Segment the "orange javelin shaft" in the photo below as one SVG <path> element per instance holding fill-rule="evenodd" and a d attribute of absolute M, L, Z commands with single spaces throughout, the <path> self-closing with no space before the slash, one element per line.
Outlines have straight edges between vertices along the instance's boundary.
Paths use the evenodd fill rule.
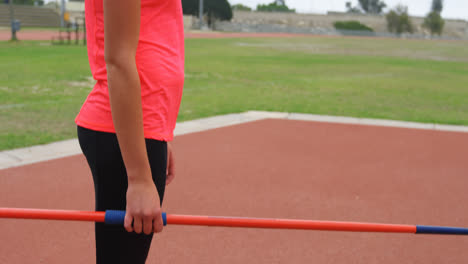
<path fill-rule="evenodd" d="M 282 229 L 295 229 L 318 230 L 341 231 L 370 232 L 414 233 L 416 233 L 416 226 L 412 225 L 403 225 L 353 222 L 320 221 L 308 220 L 282 219 L 247 218 L 237 217 L 203 216 L 181 215 L 163 213 L 163 217 L 165 224 L 174 225 L 192 225 L 211 226 L 234 227 L 257 228 Z M 33 209 L 17 208 L 0 208 L 0 218 L 46 219 L 53 220 L 64 220 L 87 221 L 104 222 L 114 224 L 123 224 L 123 220 L 125 215 L 125 211 L 113 211 L 118 213 L 109 215 L 110 211 L 104 212 L 84 211 L 62 210 Z M 108 214 L 107 220 L 106 213 Z M 114 220 L 113 222 L 108 220 Z"/>
<path fill-rule="evenodd" d="M 200 216 L 167 214 L 167 224 L 174 225 L 192 225 L 213 226 L 236 227 L 261 228 L 288 229 L 324 230 L 335 231 L 373 232 L 409 233 L 416 233 L 416 226 L 412 225 L 404 225 L 386 224 L 370 223 L 348 222 L 323 221 L 305 220 L 275 219 L 250 218 L 230 217 Z"/>
<path fill-rule="evenodd" d="M 0 218 L 11 218 L 34 219 L 62 220 L 86 221 L 103 222 L 105 221 L 105 212 L 84 211 L 64 210 L 33 209 L 15 208 L 0 208 Z"/>
<path fill-rule="evenodd" d="M 377 223 L 343 222 L 306 220 L 284 219 L 247 218 L 239 217 L 200 216 L 169 214 L 163 213 L 163 217 L 165 224 L 174 225 L 194 225 L 209 226 L 232 227 L 257 228 L 282 229 L 324 230 L 335 231 L 374 232 L 405 233 L 416 233 L 416 226 L 412 225 L 381 224 Z M 125 211 L 115 211 L 118 215 L 110 215 L 106 220 L 106 214 L 111 211 L 104 212 L 84 211 L 62 210 L 32 209 L 16 208 L 0 208 L 0 218 L 44 219 L 55 220 L 63 220 L 86 221 L 104 222 L 112 224 L 123 224 L 123 220 L 125 215 Z M 109 221 L 112 217 L 116 217 L 113 222 Z"/>
<path fill-rule="evenodd" d="M 230 227 L 260 228 L 279 229 L 325 230 L 330 231 L 376 232 L 397 233 L 432 234 L 447 235 L 468 235 L 468 228 L 435 226 L 413 225 L 404 225 L 373 223 L 351 222 L 322 221 L 308 220 L 282 219 L 249 218 L 237 217 L 207 216 L 177 215 L 163 213 L 162 216 L 164 225 L 168 224 L 177 225 L 192 225 Z M 106 224 L 123 225 L 125 217 L 125 211 L 113 210 L 108 210 L 105 212 L 83 211 L 57 210 L 32 209 L 16 208 L 0 208 L 0 218 L 48 219 L 53 220 L 67 220 L 86 221 L 105 222 Z"/>

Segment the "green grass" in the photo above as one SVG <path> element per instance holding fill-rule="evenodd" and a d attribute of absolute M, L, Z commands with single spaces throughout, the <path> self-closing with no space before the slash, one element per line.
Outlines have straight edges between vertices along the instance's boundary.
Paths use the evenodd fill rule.
<path fill-rule="evenodd" d="M 424 122 L 468 125 L 468 42 L 426 41 L 416 41 L 381 39 L 335 38 L 286 38 L 282 39 L 190 39 L 186 41 L 186 81 L 179 117 L 180 121 L 215 115 L 252 110 L 280 111 L 402 120 Z M 92 85 L 88 78 L 90 74 L 85 48 L 81 46 L 51 46 L 47 43 L 33 42 L 8 43 L 0 41 L 0 124 L 0 150 L 39 144 L 74 137 L 75 129 L 73 121 Z"/>
<path fill-rule="evenodd" d="M 0 44 L 0 56 L 2 60 L 0 67 L 0 124 L 0 149 L 7 149 L 44 143 L 73 137 L 75 136 L 73 120 L 89 90 L 88 78 L 90 72 L 86 56 L 86 49 L 82 46 L 50 46 L 48 42 L 41 43 L 37 42 L 8 43 L 4 42 Z"/>

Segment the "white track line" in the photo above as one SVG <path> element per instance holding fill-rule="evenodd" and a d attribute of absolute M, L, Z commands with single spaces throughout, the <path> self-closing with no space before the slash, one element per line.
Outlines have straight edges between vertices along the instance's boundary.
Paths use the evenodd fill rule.
<path fill-rule="evenodd" d="M 468 126 L 458 126 L 420 123 L 377 119 L 330 116 L 306 114 L 257 111 L 250 111 L 242 113 L 223 115 L 177 123 L 175 131 L 176 136 L 218 128 L 233 125 L 265 119 L 283 119 L 309 121 L 333 123 L 377 126 L 405 128 L 431 130 L 468 133 Z M 0 152 L 0 169 L 4 169 L 44 161 L 80 154 L 81 152 L 77 139 L 71 139 L 69 140 L 61 141 L 48 144 L 10 150 Z"/>

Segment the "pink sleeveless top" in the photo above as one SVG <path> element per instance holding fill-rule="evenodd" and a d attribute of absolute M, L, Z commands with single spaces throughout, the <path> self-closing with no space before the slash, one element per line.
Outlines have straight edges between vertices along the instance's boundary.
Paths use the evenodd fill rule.
<path fill-rule="evenodd" d="M 173 134 L 179 109 L 184 81 L 184 36 L 182 8 L 180 0 L 141 0 L 141 14 L 139 42 L 137 47 L 136 60 L 141 86 L 142 104 L 145 138 L 169 141 L 173 139 Z M 92 74 L 97 82 L 85 102 L 75 120 L 76 124 L 89 129 L 106 132 L 116 132 L 113 125 L 108 91 L 106 66 L 104 58 L 104 37 L 103 0 L 85 0 L 85 9 L 87 36 L 88 57 Z"/>

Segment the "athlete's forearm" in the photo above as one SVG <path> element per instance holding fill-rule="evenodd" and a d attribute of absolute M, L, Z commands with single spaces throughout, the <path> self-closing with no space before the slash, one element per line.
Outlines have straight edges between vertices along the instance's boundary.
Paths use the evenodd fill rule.
<path fill-rule="evenodd" d="M 140 1 L 136 0 L 129 1 L 123 0 L 119 1 L 111 0 L 104 0 L 105 49 L 105 57 L 107 69 L 108 84 L 112 116 L 122 155 L 128 173 L 129 181 L 151 180 L 151 174 L 145 146 L 143 124 L 140 81 L 135 60 L 136 50 L 138 45 L 140 24 Z"/>
<path fill-rule="evenodd" d="M 126 63 L 107 63 L 108 75 L 108 83 L 112 116 L 121 151 L 128 174 L 129 181 L 151 180 L 151 178 L 145 179 L 140 177 L 146 177 L 151 176 L 144 138 L 141 97 L 140 84 L 136 67 L 137 66 Z"/>

